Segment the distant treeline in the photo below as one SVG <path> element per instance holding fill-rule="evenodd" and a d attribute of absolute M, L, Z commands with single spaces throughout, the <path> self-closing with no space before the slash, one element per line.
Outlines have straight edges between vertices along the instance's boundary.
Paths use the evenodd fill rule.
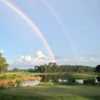
<path fill-rule="evenodd" d="M 46 65 L 35 66 L 34 69 L 28 69 L 29 72 L 34 72 L 45 73 L 43 72 L 48 73 L 62 72 L 66 73 L 69 72 L 77 72 L 81 73 L 90 72 L 94 72 L 94 70 L 95 68 L 90 66 L 78 65 L 58 65 L 55 63 L 49 63 L 48 65 L 44 64 Z"/>

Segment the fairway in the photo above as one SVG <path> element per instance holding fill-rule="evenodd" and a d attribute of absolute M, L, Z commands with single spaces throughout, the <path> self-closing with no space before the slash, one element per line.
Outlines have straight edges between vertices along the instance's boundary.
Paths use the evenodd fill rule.
<path fill-rule="evenodd" d="M 50 86 L 46 87 L 42 86 L 38 86 L 36 87 L 27 87 L 15 88 L 5 89 L 0 91 L 0 100 L 14 100 L 12 99 L 17 100 L 100 100 L 100 87 L 96 86 L 98 87 L 94 86 L 54 86 L 48 87 Z"/>

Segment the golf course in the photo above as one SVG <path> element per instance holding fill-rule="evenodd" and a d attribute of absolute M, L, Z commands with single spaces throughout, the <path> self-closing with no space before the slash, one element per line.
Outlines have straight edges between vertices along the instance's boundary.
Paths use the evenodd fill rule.
<path fill-rule="evenodd" d="M 42 86 L 28 87 L 12 88 L 4 89 L 2 90 L 1 88 L 0 93 L 0 100 L 100 100 L 100 87 L 98 86 L 74 86 L 76 85 L 72 86 L 73 85 L 65 86 L 61 86 L 57 85 L 59 86 Z"/>

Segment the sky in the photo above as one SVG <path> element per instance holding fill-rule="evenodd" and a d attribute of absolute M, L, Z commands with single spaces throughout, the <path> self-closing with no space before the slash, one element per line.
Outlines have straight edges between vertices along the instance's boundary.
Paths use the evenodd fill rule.
<path fill-rule="evenodd" d="M 0 0 L 0 51 L 6 58 L 10 66 L 10 68 L 18 67 L 19 68 L 29 68 L 31 64 L 32 66 L 47 63 L 56 59 L 57 64 L 68 64 L 75 65 L 73 64 L 82 65 L 88 65 L 95 66 L 100 63 L 100 10 L 100 0 Z M 11 4 L 10 7 L 7 3 Z M 12 4 L 13 8 L 11 7 Z M 16 9 L 14 9 L 15 6 Z"/>

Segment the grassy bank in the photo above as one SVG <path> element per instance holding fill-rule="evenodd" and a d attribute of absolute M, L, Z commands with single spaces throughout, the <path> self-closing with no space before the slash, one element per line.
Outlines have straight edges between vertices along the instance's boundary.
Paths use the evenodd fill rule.
<path fill-rule="evenodd" d="M 81 79 L 94 78 L 98 75 L 95 73 L 36 73 L 22 72 L 9 72 L 7 73 L 0 73 L 0 79 L 9 79 L 22 78 L 23 76 L 27 77 L 26 76 L 30 77 L 28 76 L 37 76 L 41 75 L 44 76 L 42 75 L 47 76 L 58 76 L 58 77 L 62 76 L 66 78 L 70 78 L 68 77 L 72 78 L 76 78 L 79 79 L 77 78 Z"/>

